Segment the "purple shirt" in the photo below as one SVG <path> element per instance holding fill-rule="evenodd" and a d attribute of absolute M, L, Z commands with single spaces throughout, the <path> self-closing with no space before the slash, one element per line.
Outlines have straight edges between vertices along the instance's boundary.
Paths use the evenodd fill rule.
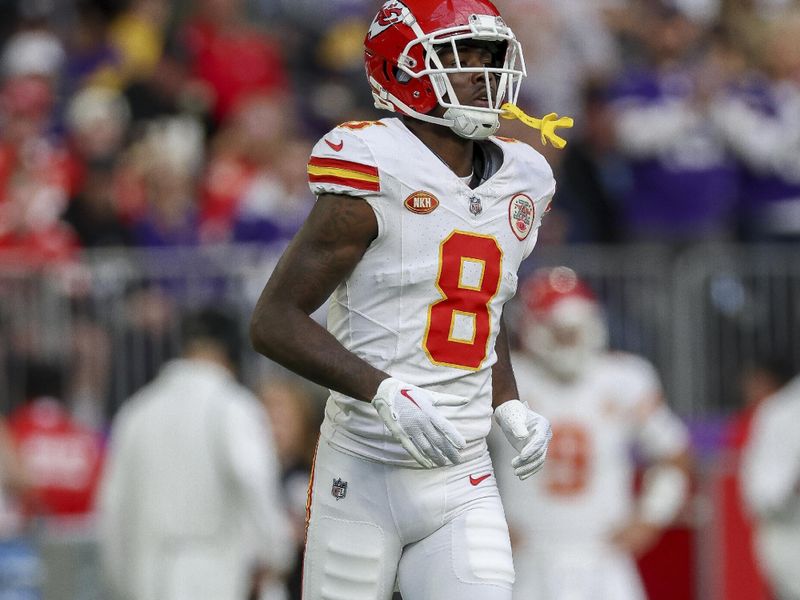
<path fill-rule="evenodd" d="M 736 169 L 714 127 L 700 116 L 693 124 L 659 141 L 645 151 L 626 147 L 625 140 L 621 140 L 620 149 L 628 158 L 631 166 L 632 184 L 620 207 L 623 225 L 630 237 L 641 239 L 691 240 L 711 235 L 723 235 L 731 230 L 737 187 Z M 627 111 L 638 111 L 644 128 L 649 128 L 647 120 L 660 125 L 669 124 L 670 114 L 689 115 L 693 109 L 694 84 L 687 72 L 632 71 L 624 75 L 612 86 L 611 95 L 618 115 L 624 116 Z M 664 111 L 649 111 L 660 106 Z"/>

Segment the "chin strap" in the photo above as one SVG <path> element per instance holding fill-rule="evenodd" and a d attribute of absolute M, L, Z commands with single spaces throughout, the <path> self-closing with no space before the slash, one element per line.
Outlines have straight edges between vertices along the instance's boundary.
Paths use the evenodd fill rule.
<path fill-rule="evenodd" d="M 556 113 L 550 113 L 539 119 L 528 115 L 516 105 L 510 103 L 506 103 L 501 106 L 501 111 L 500 116 L 505 119 L 517 119 L 526 125 L 530 127 L 541 131 L 541 140 L 544 145 L 549 141 L 556 149 L 563 149 L 568 142 L 554 132 L 558 128 L 569 128 L 573 127 L 574 122 L 571 117 L 564 116 L 559 118 Z"/>

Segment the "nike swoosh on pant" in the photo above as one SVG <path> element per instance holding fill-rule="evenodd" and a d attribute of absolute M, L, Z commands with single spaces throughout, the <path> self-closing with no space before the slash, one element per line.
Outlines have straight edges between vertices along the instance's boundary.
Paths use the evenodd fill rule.
<path fill-rule="evenodd" d="M 488 473 L 478 477 L 471 475 L 470 474 L 469 479 L 470 483 L 472 486 L 476 486 L 491 476 L 491 473 Z"/>

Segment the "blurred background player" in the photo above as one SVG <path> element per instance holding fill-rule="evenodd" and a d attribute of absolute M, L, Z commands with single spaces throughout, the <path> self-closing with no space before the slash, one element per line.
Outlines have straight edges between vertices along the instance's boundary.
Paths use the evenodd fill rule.
<path fill-rule="evenodd" d="M 131 398 L 114 420 L 108 461 L 102 484 L 100 501 L 102 554 L 110 582 L 120 599 L 141 600 L 201 599 L 216 600 L 242 600 L 249 591 L 253 569 L 265 570 L 276 579 L 291 567 L 292 553 L 290 527 L 281 496 L 277 461 L 267 417 L 257 398 L 235 380 L 242 343 L 238 322 L 220 311 L 208 309 L 188 315 L 182 327 L 183 357 L 166 364 L 156 379 Z"/>
<path fill-rule="evenodd" d="M 486 446 L 493 413 L 518 453 L 511 463 L 516 475 L 528 477 L 542 467 L 550 435 L 548 422 L 519 403 L 502 317 L 503 307 L 516 291 L 516 271 L 535 246 L 540 223 L 556 187 L 552 171 L 542 155 L 523 142 L 495 137 L 502 116 L 519 115 L 516 100 L 525 73 L 520 44 L 489 0 L 460 0 L 443 4 L 429 0 L 386 1 L 366 31 L 364 61 L 376 106 L 401 117 L 341 124 L 316 143 L 308 164 L 308 180 L 317 199 L 308 219 L 282 256 L 256 305 L 250 329 L 254 347 L 263 355 L 331 390 L 314 464 L 303 581 L 304 597 L 389 600 L 396 580 L 406 600 L 510 600 L 513 574 L 509 537 Z M 330 297 L 327 330 L 309 316 Z M 564 142 L 552 133 L 564 120 L 539 124 L 552 143 Z"/>
<path fill-rule="evenodd" d="M 646 597 L 633 559 L 652 545 L 682 507 L 687 495 L 688 438 L 686 428 L 662 401 L 659 379 L 652 365 L 636 355 L 609 352 L 606 348 L 606 322 L 594 294 L 570 269 L 559 267 L 536 272 L 522 290 L 523 311 L 519 330 L 523 350 L 512 358 L 523 401 L 552 421 L 553 435 L 543 473 L 531 480 L 519 481 L 498 470 L 498 480 L 514 543 L 515 583 L 514 598 L 528 600 L 634 600 Z M 635 446 L 648 467 L 643 476 L 641 497 L 634 499 L 634 479 L 637 463 L 632 452 Z M 504 440 L 492 444 L 495 459 L 502 463 L 508 459 Z"/>
<path fill-rule="evenodd" d="M 800 575 L 797 558 L 800 552 L 800 439 L 795 428 L 800 419 L 800 377 L 796 377 L 759 405 L 753 420 L 750 436 L 744 451 L 741 474 L 743 497 L 756 522 L 756 552 L 763 571 L 774 593 L 779 600 L 800 600 Z"/>

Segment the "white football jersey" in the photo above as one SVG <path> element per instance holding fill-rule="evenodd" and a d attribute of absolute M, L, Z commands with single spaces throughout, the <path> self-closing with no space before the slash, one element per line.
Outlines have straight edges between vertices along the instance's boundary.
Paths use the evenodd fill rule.
<path fill-rule="evenodd" d="M 544 158 L 527 144 L 503 138 L 489 138 L 490 156 L 503 163 L 495 173 L 473 191 L 396 117 L 377 121 L 344 123 L 327 134 L 315 145 L 308 166 L 310 187 L 315 194 L 341 194 L 364 198 L 376 213 L 379 233 L 351 275 L 335 290 L 329 302 L 328 329 L 350 351 L 394 377 L 428 389 L 466 396 L 471 400 L 465 407 L 439 409 L 461 432 L 469 443 L 464 458 L 476 456 L 485 449 L 485 438 L 491 426 L 491 368 L 496 360 L 494 348 L 503 306 L 516 291 L 518 266 L 535 246 L 538 228 L 556 187 L 552 172 Z M 398 442 L 393 439 L 370 404 L 333 392 L 327 403 L 322 435 L 341 450 L 388 463 L 418 467 Z"/>
<path fill-rule="evenodd" d="M 615 352 L 598 355 L 581 378 L 573 382 L 565 382 L 555 378 L 525 355 L 514 355 L 512 359 L 521 399 L 528 402 L 531 409 L 547 417 L 553 430 L 545 467 L 534 477 L 521 482 L 498 466 L 498 480 L 510 525 L 525 539 L 545 546 L 555 541 L 565 544 L 603 542 L 614 530 L 627 522 L 633 515 L 634 447 L 650 460 L 675 456 L 688 445 L 688 433 L 682 422 L 663 403 L 660 382 L 654 367 L 644 359 L 633 355 Z M 493 431 L 492 448 L 495 461 L 510 462 L 515 453 L 500 431 Z"/>

